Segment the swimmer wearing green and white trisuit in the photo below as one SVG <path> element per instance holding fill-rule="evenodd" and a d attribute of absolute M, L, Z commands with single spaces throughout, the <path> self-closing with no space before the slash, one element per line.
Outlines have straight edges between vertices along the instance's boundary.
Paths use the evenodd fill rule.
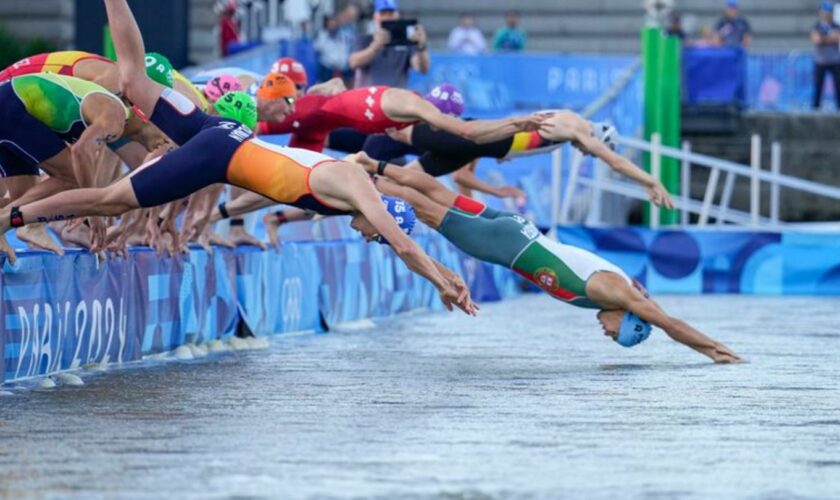
<path fill-rule="evenodd" d="M 559 300 L 579 307 L 600 309 L 597 315 L 605 333 L 623 346 L 630 347 L 646 339 L 653 325 L 663 329 L 671 338 L 707 356 L 717 363 L 742 362 L 739 356 L 723 344 L 703 334 L 683 321 L 666 314 L 657 303 L 650 299 L 642 286 L 627 276 L 621 269 L 591 252 L 551 240 L 542 234 L 531 222 L 516 214 L 494 210 L 473 199 L 451 192 L 431 176 L 422 172 L 372 160 L 363 153 L 351 157 L 375 177 L 378 189 L 385 195 L 403 198 L 414 207 L 418 217 L 464 252 L 478 259 L 510 268 Z M 356 215 L 350 225 L 371 241 L 377 238 L 375 231 L 363 215 Z"/>

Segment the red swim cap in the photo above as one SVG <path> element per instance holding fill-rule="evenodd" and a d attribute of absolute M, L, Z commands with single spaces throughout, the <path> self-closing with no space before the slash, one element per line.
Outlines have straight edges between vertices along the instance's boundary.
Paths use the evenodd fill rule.
<path fill-rule="evenodd" d="M 308 82 L 308 78 L 305 67 L 299 62 L 293 58 L 289 57 L 285 57 L 277 60 L 273 65 L 271 69 L 271 73 L 278 73 L 288 77 L 297 85 L 307 85 Z"/>

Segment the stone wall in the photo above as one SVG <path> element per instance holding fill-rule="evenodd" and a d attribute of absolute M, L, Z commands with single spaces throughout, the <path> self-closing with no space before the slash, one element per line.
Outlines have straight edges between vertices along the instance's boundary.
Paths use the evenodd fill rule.
<path fill-rule="evenodd" d="M 762 166 L 765 170 L 770 170 L 770 144 L 777 140 L 782 146 L 782 173 L 840 188 L 840 115 L 808 113 L 803 114 L 755 113 L 743 115 L 743 128 L 738 134 L 725 136 L 689 136 L 684 139 L 691 141 L 693 151 L 749 165 L 750 161 L 750 135 L 761 134 L 763 143 Z M 840 202 L 782 188 L 780 202 L 780 217 L 787 221 L 815 221 L 840 220 Z M 749 179 L 741 178 L 736 184 L 732 206 L 745 211 L 749 209 Z M 702 199 L 708 177 L 708 170 L 703 168 L 692 168 L 692 198 Z M 769 215 L 769 186 L 763 183 L 761 197 L 762 215 Z M 718 193 L 722 190 L 723 177 Z"/>

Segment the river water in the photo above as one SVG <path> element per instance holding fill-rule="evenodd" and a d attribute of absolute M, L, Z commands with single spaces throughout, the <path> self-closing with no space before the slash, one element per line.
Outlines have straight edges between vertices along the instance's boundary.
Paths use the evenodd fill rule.
<path fill-rule="evenodd" d="M 729 297 L 665 297 L 660 303 L 751 360 L 748 365 L 716 366 L 657 332 L 639 348 L 624 349 L 602 336 L 591 312 L 558 304 L 541 295 L 485 305 L 479 320 L 455 314 L 412 315 L 378 323 L 374 328 L 348 329 L 324 335 L 275 336 L 269 350 L 229 353 L 189 362 L 150 362 L 102 373 L 81 372 L 87 385 L 43 390 L 11 387 L 12 395 L 0 397 L 0 497 L 101 498 L 430 498 L 453 499 L 536 498 L 840 498 L 840 332 L 837 299 Z"/>

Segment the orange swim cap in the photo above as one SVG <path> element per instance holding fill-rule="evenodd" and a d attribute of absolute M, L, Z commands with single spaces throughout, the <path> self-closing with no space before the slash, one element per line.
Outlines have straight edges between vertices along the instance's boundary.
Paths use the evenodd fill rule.
<path fill-rule="evenodd" d="M 298 93 L 294 83 L 288 77 L 278 73 L 269 73 L 263 80 L 258 90 L 257 95 L 258 99 L 273 100 L 289 97 L 293 97 Z"/>

